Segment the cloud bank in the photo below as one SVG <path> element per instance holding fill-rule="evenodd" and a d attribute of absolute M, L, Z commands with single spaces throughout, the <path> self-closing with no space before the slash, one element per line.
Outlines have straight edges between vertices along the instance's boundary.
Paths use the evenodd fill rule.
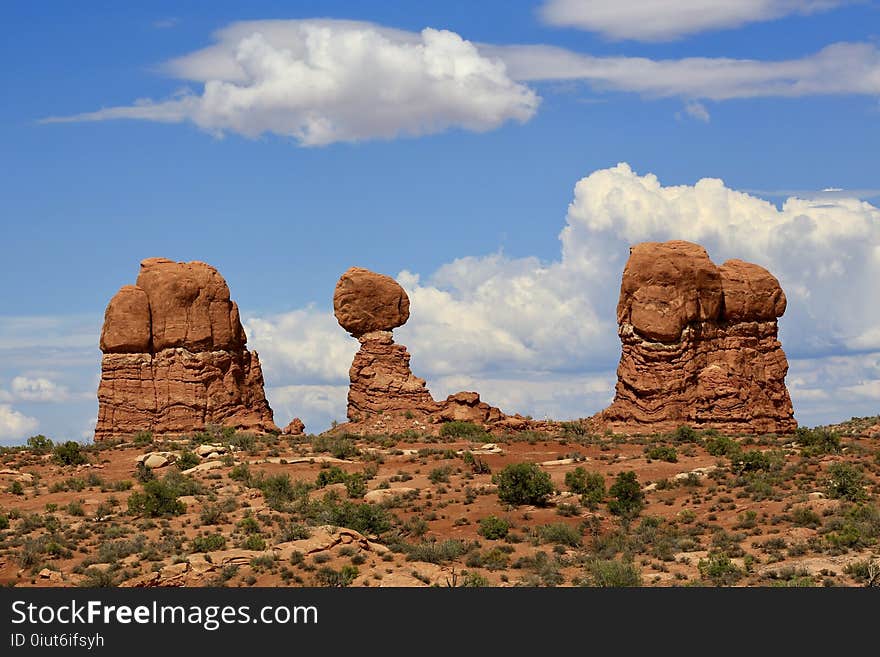
<path fill-rule="evenodd" d="M 538 12 L 543 21 L 551 25 L 576 28 L 599 33 L 610 39 L 630 39 L 644 41 L 668 41 L 705 31 L 739 27 L 749 23 L 776 19 L 793 14 L 808 14 L 832 9 L 849 3 L 845 0 L 678 0 L 671 2 L 660 0 L 628 0 L 624 3 L 617 0 L 546 0 Z"/>
<path fill-rule="evenodd" d="M 114 107 L 53 121 L 90 121 L 125 118 L 177 123 L 189 120 L 204 130 L 217 134 L 232 132 L 251 137 L 272 133 L 294 139 L 303 146 L 321 146 L 335 142 L 429 134 L 456 127 L 479 132 L 493 129 L 510 120 L 524 122 L 533 116 L 540 101 L 533 91 L 509 78 L 502 61 L 482 56 L 474 45 L 453 32 L 427 28 L 416 34 L 361 22 L 330 20 L 290 20 L 237 22 L 216 33 L 217 44 L 170 62 L 165 69 L 174 76 L 203 84 L 202 93 L 187 91 L 164 101 L 142 100 L 130 106 Z"/>
<path fill-rule="evenodd" d="M 476 389 L 492 404 L 538 417 L 583 417 L 601 409 L 611 399 L 619 350 L 615 314 L 621 274 L 633 242 L 684 239 L 704 244 L 716 264 L 738 257 L 765 266 L 779 278 L 790 302 L 780 323 L 783 345 L 792 362 L 791 384 L 796 411 L 800 418 L 825 418 L 834 406 L 867 409 L 880 394 L 880 366 L 866 367 L 866 362 L 880 363 L 880 307 L 874 282 L 880 275 L 880 208 L 854 198 L 787 199 L 780 208 L 753 195 L 730 189 L 719 179 L 705 178 L 692 185 L 665 186 L 652 174 L 640 175 L 624 163 L 594 172 L 577 182 L 560 236 L 560 258 L 550 262 L 494 254 L 453 260 L 425 278 L 405 270 L 396 276 L 411 298 L 410 322 L 395 331 L 396 339 L 409 348 L 415 373 L 427 379 L 436 399 L 460 389 Z M 275 316 L 247 318 L 249 342 L 260 351 L 273 399 L 273 390 L 283 390 L 283 407 L 306 420 L 311 430 L 323 429 L 332 419 L 344 420 L 347 370 L 358 344 L 337 325 L 329 307 L 333 287 L 328 285 L 326 308 L 313 307 Z M 843 405 L 856 394 L 861 403 Z"/>
<path fill-rule="evenodd" d="M 170 123 L 190 122 L 217 137 L 231 132 L 251 138 L 273 134 L 292 139 L 304 146 L 432 134 L 455 128 L 481 132 L 495 129 L 510 121 L 527 122 L 537 113 L 541 98 L 527 83 L 564 80 L 580 80 L 597 92 L 632 92 L 647 98 L 682 98 L 688 116 L 708 122 L 709 112 L 699 100 L 850 94 L 880 96 L 880 50 L 872 43 L 836 43 L 801 58 L 777 61 L 698 57 L 665 60 L 622 56 L 598 57 L 552 46 L 473 44 L 452 31 L 426 28 L 417 34 L 365 22 L 323 19 L 236 22 L 214 34 L 215 44 L 170 61 L 162 68 L 169 75 L 201 86 L 201 92 L 186 88 L 167 100 L 141 99 L 130 105 L 40 120 L 47 123 L 134 119 Z M 648 3 L 643 10 L 668 12 L 669 3 Z M 749 3 L 708 3 L 728 7 Z M 812 7 L 832 3 L 795 3 Z M 614 3 L 614 7 L 628 7 L 629 3 Z"/>

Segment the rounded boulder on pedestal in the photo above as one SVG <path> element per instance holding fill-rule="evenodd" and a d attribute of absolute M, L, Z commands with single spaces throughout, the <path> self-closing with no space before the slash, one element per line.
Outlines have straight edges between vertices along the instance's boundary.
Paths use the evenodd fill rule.
<path fill-rule="evenodd" d="M 678 341 L 684 328 L 691 322 L 719 319 L 722 303 L 722 281 L 720 273 L 702 246 L 685 241 L 639 243 L 631 248 L 629 259 L 624 270 L 617 312 L 619 324 L 630 323 L 638 334 L 650 340 L 669 343 Z"/>
<path fill-rule="evenodd" d="M 405 291 L 393 278 L 358 267 L 352 267 L 341 276 L 336 286 L 333 299 L 335 315 L 341 327 L 356 337 L 375 331 L 389 331 L 404 324 L 409 317 L 409 300 Z"/>
<path fill-rule="evenodd" d="M 769 271 L 758 265 L 733 258 L 725 262 L 719 269 L 721 274 L 724 297 L 724 319 L 729 322 L 760 321 L 772 321 L 782 316 L 786 308 L 786 298 L 779 282 Z"/>
<path fill-rule="evenodd" d="M 106 309 L 100 341 L 100 348 L 103 353 L 144 353 L 150 351 L 151 337 L 151 316 L 148 296 L 142 289 L 131 285 L 126 285 L 121 288 L 111 300 Z"/>

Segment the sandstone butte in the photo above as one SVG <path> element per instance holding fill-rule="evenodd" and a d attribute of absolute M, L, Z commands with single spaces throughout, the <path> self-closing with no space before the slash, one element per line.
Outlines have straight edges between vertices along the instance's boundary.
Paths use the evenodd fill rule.
<path fill-rule="evenodd" d="M 695 428 L 712 428 L 728 433 L 786 433 L 796 429 L 791 400 L 784 381 L 789 367 L 778 336 L 777 320 L 786 309 L 786 298 L 777 279 L 763 267 L 739 260 L 729 260 L 719 267 L 714 264 L 703 247 L 683 240 L 659 243 L 649 242 L 633 245 L 623 273 L 617 316 L 622 349 L 614 400 L 608 408 L 591 418 L 596 427 L 629 434 L 668 431 L 685 424 Z"/>
<path fill-rule="evenodd" d="M 201 262 L 181 263 L 162 258 L 150 258 L 142 262 L 136 284 L 123 286 L 107 306 L 100 342 L 102 356 L 102 373 L 98 391 L 99 411 L 95 432 L 95 441 L 127 436 L 138 431 L 178 434 L 200 430 L 211 424 L 259 432 L 279 431 L 264 393 L 264 381 L 257 353 L 248 351 L 237 305 L 231 299 L 227 283 L 215 268 Z"/>
<path fill-rule="evenodd" d="M 524 428 L 530 423 L 525 417 L 504 415 L 499 409 L 481 401 L 477 392 L 459 392 L 440 402 L 435 401 L 426 386 L 425 380 L 415 376 L 410 369 L 410 356 L 405 346 L 394 343 L 392 330 L 404 324 L 409 319 L 409 299 L 404 289 L 393 278 L 354 266 L 346 271 L 338 281 L 333 298 L 335 316 L 341 327 L 359 340 L 361 346 L 351 365 L 347 412 L 349 423 L 343 428 L 350 432 L 397 431 L 415 427 L 428 430 L 445 421 L 467 421 L 496 428 L 517 429 Z"/>

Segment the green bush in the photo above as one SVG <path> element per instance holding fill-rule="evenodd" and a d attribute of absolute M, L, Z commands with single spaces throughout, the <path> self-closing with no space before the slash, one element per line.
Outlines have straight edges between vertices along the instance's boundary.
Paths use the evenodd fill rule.
<path fill-rule="evenodd" d="M 452 472 L 452 468 L 448 465 L 444 465 L 433 469 L 429 472 L 428 477 L 429 481 L 434 484 L 445 483 L 449 483 L 449 477 Z"/>
<path fill-rule="evenodd" d="M 674 447 L 668 446 L 654 446 L 652 447 L 646 447 L 644 451 L 646 456 L 648 459 L 657 460 L 674 463 L 678 461 L 677 452 Z"/>
<path fill-rule="evenodd" d="M 743 575 L 743 571 L 734 565 L 727 555 L 721 552 L 713 552 L 708 555 L 707 559 L 701 559 L 698 563 L 698 568 L 702 578 L 710 580 L 717 586 L 731 585 L 737 582 Z"/>
<path fill-rule="evenodd" d="M 761 472 L 767 472 L 777 468 L 779 459 L 775 455 L 768 452 L 762 452 L 758 450 L 741 451 L 729 456 L 731 464 L 732 471 L 737 474 L 741 474 Z"/>
<path fill-rule="evenodd" d="M 440 428 L 439 435 L 445 437 L 470 438 L 487 436 L 486 432 L 483 427 L 467 421 L 451 421 L 443 424 Z"/>
<path fill-rule="evenodd" d="M 799 427 L 796 431 L 796 439 L 801 448 L 802 453 L 807 456 L 820 455 L 832 453 L 839 453 L 841 449 L 840 437 L 838 433 L 824 428 L 809 429 L 804 427 Z"/>
<path fill-rule="evenodd" d="M 27 442 L 27 446 L 33 451 L 40 454 L 47 453 L 53 449 L 54 445 L 52 440 L 41 434 L 28 438 Z"/>
<path fill-rule="evenodd" d="M 144 462 L 138 462 L 136 468 L 135 478 L 142 484 L 155 479 L 155 474 L 152 469 L 146 466 Z"/>
<path fill-rule="evenodd" d="M 550 476 L 534 463 L 519 463 L 506 466 L 499 475 L 493 478 L 498 487 L 498 495 L 500 500 L 511 505 L 520 505 L 525 504 L 542 505 L 553 491 L 553 487 Z"/>
<path fill-rule="evenodd" d="M 638 482 L 636 473 L 632 471 L 620 472 L 608 492 L 613 499 L 609 500 L 608 505 L 609 509 L 613 514 L 625 517 L 633 517 L 640 512 L 644 504 L 644 495 Z"/>
<path fill-rule="evenodd" d="M 7 515 L 2 513 L 0 513 L 0 530 L 5 530 L 9 528 L 9 520 Z"/>
<path fill-rule="evenodd" d="M 478 533 L 482 536 L 489 540 L 496 540 L 503 539 L 508 535 L 510 527 L 510 523 L 505 519 L 492 515 L 480 519 Z"/>
<path fill-rule="evenodd" d="M 675 430 L 670 437 L 676 442 L 683 443 L 700 443 L 700 438 L 697 432 L 691 427 L 686 425 L 682 425 Z"/>
<path fill-rule="evenodd" d="M 547 543 L 551 543 L 573 547 L 579 547 L 581 544 L 581 532 L 570 525 L 561 522 L 539 526 L 533 529 L 533 534 L 540 542 Z"/>
<path fill-rule="evenodd" d="M 220 534 L 210 534 L 212 535 L 198 536 L 194 537 L 191 541 L 191 552 L 209 552 L 222 549 L 226 546 L 226 540 L 224 536 Z"/>
<path fill-rule="evenodd" d="M 18 481 L 13 481 L 8 490 L 9 493 L 19 496 L 24 495 L 24 489 L 22 483 Z"/>
<path fill-rule="evenodd" d="M 705 448 L 710 455 L 731 457 L 741 452 L 742 450 L 738 442 L 729 437 L 721 435 L 715 435 L 706 438 L 704 444 Z"/>
<path fill-rule="evenodd" d="M 316 578 L 318 585 L 328 587 L 347 587 L 356 579 L 359 573 L 358 568 L 352 565 L 345 565 L 338 571 L 328 566 L 322 567 L 316 574 Z"/>
<path fill-rule="evenodd" d="M 168 515 L 179 515 L 185 512 L 186 508 L 184 504 L 177 499 L 179 495 L 174 487 L 165 482 L 154 479 L 143 485 L 143 492 L 133 492 L 128 499 L 128 509 L 130 513 L 137 515 L 145 515 L 149 517 L 156 517 Z"/>
<path fill-rule="evenodd" d="M 234 466 L 229 473 L 229 477 L 234 480 L 239 481 L 249 486 L 252 481 L 252 475 L 250 471 L 248 463 L 241 463 L 241 464 Z"/>
<path fill-rule="evenodd" d="M 263 478 L 258 482 L 258 486 L 263 493 L 267 505 L 274 510 L 279 511 L 283 510 L 286 505 L 295 499 L 297 495 L 297 491 L 291 481 L 289 475 L 285 474 L 280 474 Z"/>
<path fill-rule="evenodd" d="M 312 449 L 316 452 L 329 452 L 333 457 L 341 459 L 347 459 L 360 453 L 353 439 L 343 435 L 341 436 L 317 436 L 312 439 Z"/>
<path fill-rule="evenodd" d="M 835 463 L 828 468 L 829 475 L 827 483 L 828 493 L 832 498 L 854 501 L 860 501 L 868 498 L 864 487 L 865 479 L 864 475 L 860 469 L 848 463 Z"/>
<path fill-rule="evenodd" d="M 140 431 L 135 433 L 132 439 L 135 445 L 144 446 L 152 443 L 154 438 L 152 431 Z"/>
<path fill-rule="evenodd" d="M 491 474 L 491 469 L 488 464 L 479 457 L 474 455 L 469 451 L 465 451 L 462 455 L 462 459 L 465 465 L 469 466 L 473 474 Z"/>
<path fill-rule="evenodd" d="M 266 548 L 266 542 L 262 537 L 256 534 L 250 534 L 245 540 L 242 545 L 243 549 L 258 551 L 264 551 Z"/>
<path fill-rule="evenodd" d="M 348 478 L 348 474 L 341 468 L 337 466 L 332 466 L 332 467 L 320 470 L 318 474 L 315 485 L 318 488 L 322 488 L 328 485 L 339 483 L 345 483 Z"/>
<path fill-rule="evenodd" d="M 469 545 L 463 541 L 456 539 L 448 539 L 441 541 L 428 541 L 413 545 L 404 546 L 407 556 L 407 561 L 420 561 L 438 564 L 442 564 L 457 559 L 468 551 Z"/>
<path fill-rule="evenodd" d="M 57 445 L 53 448 L 53 459 L 58 463 L 64 465 L 78 465 L 87 463 L 88 461 L 86 457 L 82 452 L 80 444 L 74 441 L 67 441 Z"/>
<path fill-rule="evenodd" d="M 587 563 L 586 570 L 587 575 L 580 583 L 585 586 L 604 587 L 638 587 L 642 585 L 641 573 L 631 561 L 592 559 Z"/>
<path fill-rule="evenodd" d="M 362 498 L 366 494 L 367 490 L 366 483 L 364 475 L 358 473 L 349 476 L 345 482 L 346 492 L 349 498 L 356 499 Z"/>
<path fill-rule="evenodd" d="M 196 454 L 190 450 L 183 450 L 180 456 L 175 463 L 176 467 L 181 471 L 186 470 L 199 464 L 200 460 Z"/>

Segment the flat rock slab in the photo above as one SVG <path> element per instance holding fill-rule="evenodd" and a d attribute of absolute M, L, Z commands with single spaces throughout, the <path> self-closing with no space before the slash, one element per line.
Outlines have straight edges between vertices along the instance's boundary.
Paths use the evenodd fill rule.
<path fill-rule="evenodd" d="M 367 492 L 364 496 L 364 501 L 371 503 L 380 503 L 401 496 L 419 492 L 418 489 L 406 487 L 397 487 L 399 488 L 378 489 Z"/>

